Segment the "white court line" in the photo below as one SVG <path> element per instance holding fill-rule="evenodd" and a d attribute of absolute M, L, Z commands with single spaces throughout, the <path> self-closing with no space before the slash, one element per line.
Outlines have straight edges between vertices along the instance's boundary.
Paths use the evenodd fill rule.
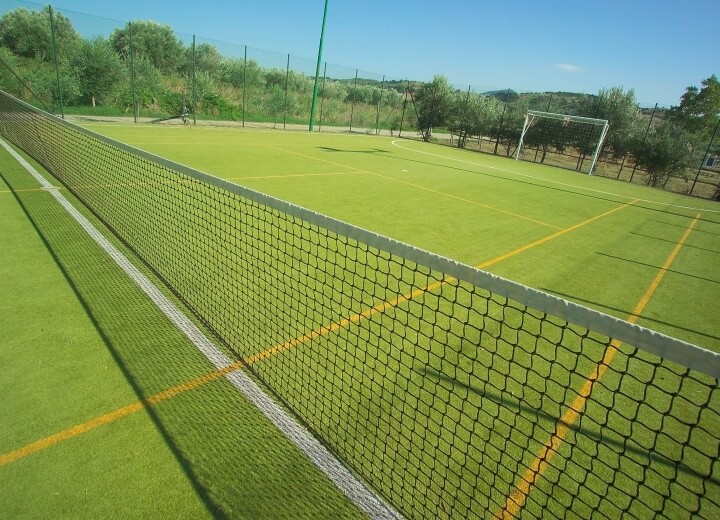
<path fill-rule="evenodd" d="M 540 181 L 546 182 L 596 193 L 622 198 L 636 200 L 647 203 L 698 211 L 713 213 L 720 213 L 720 210 L 693 207 L 655 201 L 644 199 L 638 199 L 635 197 L 618 194 L 562 182 L 543 178 L 521 173 L 516 171 L 505 169 L 476 162 L 464 160 L 405 147 L 400 145 L 396 139 L 390 143 L 401 149 L 439 158 L 495 170 Z"/>
<path fill-rule="evenodd" d="M 251 402 L 330 479 L 334 484 L 364 512 L 371 518 L 384 519 L 402 519 L 400 515 L 357 478 L 316 439 L 303 427 L 281 408 L 241 369 L 224 376 Z M 234 362 L 217 348 L 197 326 L 146 276 L 83 215 L 60 193 L 60 189 L 52 184 L 21 156 L 4 141 L 0 138 L 0 145 L 7 150 L 78 223 L 88 234 L 116 263 L 127 275 L 151 300 L 163 313 L 196 347 L 216 369 L 223 369 Z"/>

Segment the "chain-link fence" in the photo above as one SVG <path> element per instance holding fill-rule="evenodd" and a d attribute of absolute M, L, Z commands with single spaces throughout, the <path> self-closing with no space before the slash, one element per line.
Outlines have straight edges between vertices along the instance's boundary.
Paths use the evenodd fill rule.
<path fill-rule="evenodd" d="M 310 59 L 175 32 L 166 25 L 142 21 L 123 22 L 16 0 L 0 0 L 0 88 L 54 114 L 101 118 L 130 118 L 134 121 L 170 124 L 230 124 L 288 129 L 308 129 L 317 63 Z M 596 96 L 562 93 L 519 94 L 512 90 L 489 92 L 471 86 L 451 85 L 452 114 L 437 126 L 427 122 L 428 102 L 422 95 L 427 84 L 327 63 L 321 63 L 314 127 L 317 131 L 338 130 L 416 137 L 463 148 L 510 157 L 515 155 L 527 110 L 577 115 Z M 639 158 L 638 150 L 647 152 L 662 119 L 662 110 L 643 111 L 646 128 L 636 140 L 634 154 L 616 142 L 603 146 L 594 174 L 707 198 L 720 198 L 720 146 L 714 133 L 709 142 L 696 142 L 686 165 L 659 176 Z M 579 165 L 585 162 L 582 147 L 558 143 L 544 144 L 523 155 L 523 159 L 581 171 Z"/>

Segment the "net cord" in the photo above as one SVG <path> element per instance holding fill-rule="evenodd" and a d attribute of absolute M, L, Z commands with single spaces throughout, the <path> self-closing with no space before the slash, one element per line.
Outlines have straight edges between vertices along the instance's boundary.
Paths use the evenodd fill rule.
<path fill-rule="evenodd" d="M 634 346 L 640 349 L 720 380 L 720 354 L 681 340 L 530 287 L 402 242 L 242 186 L 118 141 L 45 112 L 19 100 L 15 100 L 30 110 L 88 136 L 151 161 L 201 182 L 217 187 L 338 234 L 446 274 L 446 281 L 453 279 L 469 283 L 544 313 Z"/>

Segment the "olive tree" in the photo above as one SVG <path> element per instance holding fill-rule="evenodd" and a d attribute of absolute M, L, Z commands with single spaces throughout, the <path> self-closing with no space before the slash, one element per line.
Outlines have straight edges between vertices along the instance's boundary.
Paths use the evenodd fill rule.
<path fill-rule="evenodd" d="M 452 107 L 453 95 L 453 90 L 444 76 L 436 75 L 431 82 L 423 84 L 414 97 L 417 110 L 418 120 L 418 129 L 422 132 L 424 141 L 428 141 L 431 137 L 433 127 L 441 126 L 447 123 Z"/>

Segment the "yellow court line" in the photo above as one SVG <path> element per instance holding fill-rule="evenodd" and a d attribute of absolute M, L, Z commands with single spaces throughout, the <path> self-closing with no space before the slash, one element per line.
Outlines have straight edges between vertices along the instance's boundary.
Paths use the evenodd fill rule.
<path fill-rule="evenodd" d="M 160 402 L 218 379 L 240 368 L 245 364 L 241 360 L 221 369 L 203 375 L 184 383 L 153 395 L 145 399 L 117 409 L 113 411 L 76 425 L 72 427 L 12 451 L 0 455 L 0 467 L 52 446 L 62 441 L 72 438 L 129 415 Z"/>
<path fill-rule="evenodd" d="M 513 520 L 524 506 L 528 495 L 535 483 L 537 483 L 559 449 L 571 427 L 576 423 L 585 406 L 594 386 L 603 376 L 608 369 L 622 343 L 613 339 L 607 348 L 601 361 L 587 378 L 575 399 L 563 416 L 556 424 L 555 432 L 537 454 L 533 462 L 527 469 L 517 483 L 514 489 L 507 498 L 505 506 L 502 510 L 494 515 L 494 519 Z M 627 319 L 631 323 L 636 323 L 648 303 L 702 215 L 697 214 L 672 251 Z"/>
<path fill-rule="evenodd" d="M 455 280 L 449 277 L 422 288 L 381 303 L 360 313 L 314 330 L 279 345 L 273 346 L 227 367 L 202 376 L 182 385 L 177 386 L 142 401 L 126 406 L 70 428 L 5 454 L 0 454 L 0 466 L 9 463 L 73 437 L 141 410 L 147 406 L 155 404 L 163 400 L 224 376 L 243 366 L 249 366 L 314 339 L 324 336 L 394 307 Z M 482 268 L 511 257 L 627 207 L 634 202 L 629 202 L 559 232 L 495 258 L 475 267 Z"/>
<path fill-rule="evenodd" d="M 230 177 L 224 179 L 226 180 L 236 180 L 259 179 L 275 179 L 288 178 L 303 177 L 326 176 L 354 175 L 358 174 L 367 173 L 360 171 L 354 171 L 350 172 L 324 173 L 300 174 L 276 175 L 268 176 L 257 176 L 235 177 Z"/>
<path fill-rule="evenodd" d="M 449 198 L 457 200 L 494 211 L 512 216 L 524 220 L 556 229 L 563 229 L 557 226 L 512 212 L 489 205 L 430 188 L 391 177 L 367 170 L 356 168 L 357 173 L 365 173 L 395 182 L 408 185 L 412 187 L 434 193 Z M 280 148 L 267 145 L 267 147 L 276 150 L 310 159 L 316 160 L 337 166 L 353 168 L 352 167 L 339 163 Z"/>
<path fill-rule="evenodd" d="M 525 251 L 554 239 L 567 233 L 575 230 L 599 219 L 603 218 L 628 207 L 640 199 L 635 199 L 610 210 L 589 218 L 579 223 L 564 229 L 538 240 L 505 254 L 483 263 L 476 265 L 477 269 L 484 269 L 518 254 Z"/>
<path fill-rule="evenodd" d="M 47 191 L 47 189 L 45 188 L 27 188 L 23 189 L 16 189 L 0 190 L 0 193 L 23 193 L 30 192 L 43 191 Z M 58 187 L 57 189 L 62 189 Z"/>

